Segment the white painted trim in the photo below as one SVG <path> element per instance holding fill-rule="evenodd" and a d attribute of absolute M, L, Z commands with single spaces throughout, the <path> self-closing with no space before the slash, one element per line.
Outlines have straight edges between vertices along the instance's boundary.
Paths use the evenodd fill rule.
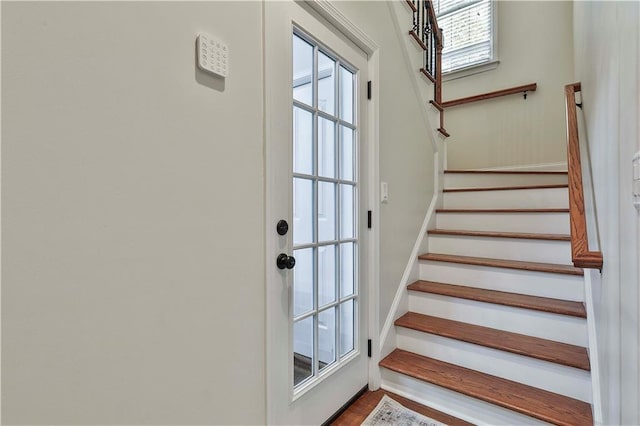
<path fill-rule="evenodd" d="M 364 32 L 354 24 L 344 15 L 328 0 L 294 0 L 298 3 L 302 3 L 307 5 L 313 9 L 347 37 L 351 41 L 364 51 L 369 56 L 378 50 L 377 44 Z"/>
<path fill-rule="evenodd" d="M 592 391 L 592 396 L 593 400 L 591 404 L 593 413 L 594 425 L 603 425 L 602 397 L 602 393 L 600 377 L 600 367 L 598 345 L 596 320 L 594 311 L 593 288 L 592 274 L 599 274 L 599 271 L 591 269 L 584 269 L 585 301 L 585 306 L 587 318 L 588 351 L 590 363 L 590 367 Z"/>
<path fill-rule="evenodd" d="M 544 163 L 524 165 L 502 166 L 496 167 L 480 168 L 474 170 L 489 171 L 514 170 L 531 171 L 567 171 L 567 165 L 566 161 L 564 162 L 560 162 Z"/>
<path fill-rule="evenodd" d="M 495 69 L 500 64 L 500 60 L 489 60 L 491 61 L 484 62 L 466 67 L 457 69 L 454 71 L 452 71 L 442 75 L 442 81 L 445 82 L 458 79 L 488 71 Z"/>
<path fill-rule="evenodd" d="M 409 280 L 416 270 L 418 262 L 418 256 L 424 239 L 427 238 L 427 230 L 436 208 L 438 204 L 438 200 L 441 193 L 439 189 L 439 153 L 436 152 L 434 156 L 434 192 L 424 220 L 411 252 L 408 263 L 405 269 L 396 291 L 395 296 L 384 324 L 382 330 L 380 338 L 380 352 L 384 353 L 385 346 L 389 347 L 387 340 L 391 337 L 395 337 L 395 333 L 390 334 L 395 320 L 403 312 L 398 312 L 400 307 L 406 304 L 408 298 L 407 287 Z"/>
<path fill-rule="evenodd" d="M 379 90 L 372 90 L 372 95 L 369 101 L 369 165 L 369 208 L 372 212 L 372 228 L 370 229 L 368 259 L 369 295 L 369 337 L 372 341 L 371 348 L 371 355 L 369 367 L 369 389 L 375 389 L 379 388 L 381 381 L 380 369 L 378 365 L 380 358 L 380 352 L 378 348 L 378 341 L 380 333 L 379 319 L 380 293 L 380 199 L 379 183 L 380 179 L 379 164 L 379 133 L 380 99 Z M 372 81 L 379 81 L 380 69 L 379 50 L 376 50 L 369 55 L 369 75 Z"/>

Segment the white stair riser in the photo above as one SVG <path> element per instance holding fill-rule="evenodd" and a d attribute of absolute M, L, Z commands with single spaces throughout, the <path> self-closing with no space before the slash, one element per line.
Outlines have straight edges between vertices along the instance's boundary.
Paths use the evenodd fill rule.
<path fill-rule="evenodd" d="M 437 213 L 436 220 L 437 228 L 442 229 L 450 229 L 484 231 L 512 232 L 566 234 L 570 234 L 569 213 Z"/>
<path fill-rule="evenodd" d="M 428 244 L 429 252 L 434 253 L 481 257 L 491 256 L 491 258 L 561 264 L 571 264 L 571 249 L 570 242 L 566 241 L 537 240 L 527 239 L 501 238 L 443 235 L 429 235 Z"/>
<path fill-rule="evenodd" d="M 482 174 L 472 173 L 468 174 L 448 173 L 444 173 L 444 188 L 468 188 L 491 187 L 525 186 L 540 185 L 567 184 L 568 179 L 566 174 L 561 175 L 551 174 L 547 175 L 537 174 Z"/>
<path fill-rule="evenodd" d="M 549 189 L 507 190 L 487 191 L 478 191 L 448 192 L 444 193 L 444 197 L 443 204 L 444 208 L 488 208 L 499 209 L 503 208 L 524 209 L 561 208 L 567 208 L 568 204 L 568 188 L 551 188 Z"/>
<path fill-rule="evenodd" d="M 587 343 L 587 328 L 586 319 L 538 311 L 456 298 L 429 293 L 410 291 L 408 301 L 408 310 L 413 312 L 438 317 L 531 336 L 586 347 Z"/>
<path fill-rule="evenodd" d="M 591 403 L 591 385 L 590 372 L 529 357 L 502 351 L 401 327 L 397 327 L 397 344 L 398 348 L 484 373 L 549 391 Z"/>
<path fill-rule="evenodd" d="M 547 425 L 547 424 L 531 417 L 461 394 L 387 369 L 382 368 L 382 389 L 409 397 L 415 401 L 472 423 L 480 425 L 510 426 L 517 425 Z"/>
<path fill-rule="evenodd" d="M 420 261 L 419 268 L 419 276 L 421 280 L 432 281 L 507 292 L 573 301 L 584 301 L 584 285 L 582 276 L 556 274 L 501 268 L 459 264 L 446 262 L 426 261 Z"/>

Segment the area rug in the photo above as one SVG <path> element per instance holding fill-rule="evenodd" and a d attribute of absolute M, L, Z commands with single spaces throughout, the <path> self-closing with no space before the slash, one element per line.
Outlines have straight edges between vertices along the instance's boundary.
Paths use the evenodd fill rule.
<path fill-rule="evenodd" d="M 405 407 L 396 401 L 386 395 L 385 394 L 376 407 L 365 420 L 362 424 L 364 426 L 381 426 L 385 425 L 404 426 L 446 426 L 445 424 L 428 417 L 424 416 Z"/>

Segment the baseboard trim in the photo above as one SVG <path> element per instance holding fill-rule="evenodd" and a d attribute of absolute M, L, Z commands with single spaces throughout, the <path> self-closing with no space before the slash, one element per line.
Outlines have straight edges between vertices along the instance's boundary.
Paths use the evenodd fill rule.
<path fill-rule="evenodd" d="M 539 171 L 567 171 L 567 162 L 555 162 L 553 163 L 544 163 L 524 165 L 502 166 L 497 167 L 481 168 L 477 168 L 472 170 L 485 171 L 500 171 L 504 170 Z"/>
<path fill-rule="evenodd" d="M 330 417 L 321 425 L 323 426 L 328 426 L 332 424 L 339 417 L 357 400 L 365 393 L 369 390 L 368 384 L 361 389 L 352 397 L 341 407 Z"/>

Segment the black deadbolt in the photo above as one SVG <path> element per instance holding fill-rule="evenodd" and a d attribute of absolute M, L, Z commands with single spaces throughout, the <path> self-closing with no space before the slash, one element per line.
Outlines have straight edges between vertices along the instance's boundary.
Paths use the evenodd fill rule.
<path fill-rule="evenodd" d="M 295 265 L 295 258 L 284 253 L 280 253 L 276 259 L 277 267 L 280 269 L 292 269 Z"/>
<path fill-rule="evenodd" d="M 279 220 L 277 224 L 277 233 L 282 236 L 286 234 L 288 232 L 289 226 L 286 220 Z"/>

